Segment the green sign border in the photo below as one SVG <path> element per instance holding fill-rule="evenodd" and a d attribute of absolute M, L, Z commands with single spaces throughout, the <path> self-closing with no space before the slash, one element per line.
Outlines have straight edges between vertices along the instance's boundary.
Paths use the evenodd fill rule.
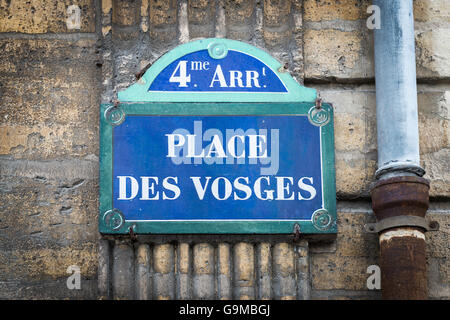
<path fill-rule="evenodd" d="M 315 89 L 303 87 L 291 77 L 282 64 L 265 51 L 243 42 L 219 38 L 211 38 L 194 41 L 178 46 L 155 61 L 138 82 L 118 93 L 119 104 L 103 103 L 100 108 L 100 186 L 99 231 L 104 234 L 128 234 L 132 229 L 135 234 L 292 234 L 298 223 L 300 234 L 337 234 L 337 226 L 334 148 L 334 123 L 332 106 L 324 103 L 320 109 L 315 108 L 317 93 Z M 179 221 L 129 222 L 123 219 L 123 215 L 112 207 L 112 170 L 113 166 L 112 151 L 113 126 L 120 124 L 128 114 L 143 115 L 306 115 L 315 124 L 321 126 L 323 189 L 324 207 L 315 211 L 311 220 L 287 221 L 278 220 L 268 221 Z M 240 51 L 259 59 L 279 77 L 287 89 L 288 93 L 209 92 L 149 92 L 148 89 L 154 79 L 172 62 L 190 53 L 206 49 L 212 58 L 219 59 L 225 57 L 228 50 Z"/>
<path fill-rule="evenodd" d="M 265 221 L 241 221 L 237 220 L 223 221 L 153 221 L 131 222 L 125 221 L 120 212 L 113 210 L 113 149 L 113 127 L 121 124 L 127 115 L 252 115 L 306 115 L 314 125 L 321 125 L 311 116 L 311 112 L 316 110 L 315 103 L 150 103 L 122 103 L 116 106 L 108 104 L 101 104 L 100 135 L 100 201 L 99 232 L 107 234 L 125 234 L 130 232 L 130 228 L 137 234 L 288 234 L 292 233 L 296 224 L 300 226 L 300 232 L 304 234 L 337 233 L 336 218 L 336 199 L 334 157 L 334 135 L 333 112 L 332 107 L 328 104 L 323 104 L 321 110 L 327 119 L 321 127 L 323 194 L 324 208 L 317 208 L 311 220 L 285 221 L 281 220 Z"/>

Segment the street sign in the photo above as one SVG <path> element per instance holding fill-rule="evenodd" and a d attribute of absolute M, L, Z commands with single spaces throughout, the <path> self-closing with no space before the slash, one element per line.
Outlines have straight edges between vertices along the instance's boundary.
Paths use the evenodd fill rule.
<path fill-rule="evenodd" d="M 221 39 L 206 39 L 181 46 L 160 59 L 148 70 L 141 81 L 119 94 L 120 104 L 101 104 L 100 201 L 99 229 L 101 233 L 122 234 L 131 232 L 143 234 L 214 233 L 239 233 L 283 234 L 291 233 L 297 228 L 302 233 L 336 233 L 336 212 L 333 125 L 333 111 L 329 104 L 315 105 L 315 91 L 300 86 L 283 70 L 278 62 L 260 50 L 240 42 Z"/>

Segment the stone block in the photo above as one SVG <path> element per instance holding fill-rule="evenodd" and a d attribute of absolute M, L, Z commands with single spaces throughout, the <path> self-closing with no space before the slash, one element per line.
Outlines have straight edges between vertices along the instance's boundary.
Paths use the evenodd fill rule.
<path fill-rule="evenodd" d="M 0 2 L 0 33 L 9 32 L 13 32 L 30 34 L 53 33 L 80 32 L 85 32 L 90 33 L 95 32 L 95 10 L 94 1 L 90 0 L 62 0 L 49 0 L 37 1 L 4 1 Z M 80 23 L 79 28 L 71 29 L 67 28 L 68 8 L 70 5 L 77 5 L 80 11 Z"/>

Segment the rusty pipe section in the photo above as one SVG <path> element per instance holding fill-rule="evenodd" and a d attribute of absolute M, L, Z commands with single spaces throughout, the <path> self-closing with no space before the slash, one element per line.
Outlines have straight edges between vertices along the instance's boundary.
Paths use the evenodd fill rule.
<path fill-rule="evenodd" d="M 382 299 L 392 300 L 396 299 L 407 300 L 426 300 L 428 295 L 427 284 L 426 255 L 425 229 L 419 226 L 392 226 L 379 232 Z M 372 201 L 372 206 L 378 221 L 400 216 L 412 216 L 424 218 L 429 205 L 429 183 L 426 179 L 419 177 L 405 176 L 379 180 L 371 191 Z"/>

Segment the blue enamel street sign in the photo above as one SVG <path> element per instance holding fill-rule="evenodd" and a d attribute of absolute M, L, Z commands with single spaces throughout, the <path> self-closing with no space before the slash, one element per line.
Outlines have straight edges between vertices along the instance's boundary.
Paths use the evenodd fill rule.
<path fill-rule="evenodd" d="M 119 94 L 119 105 L 101 104 L 100 195 L 99 231 L 103 233 L 118 234 L 133 232 L 139 234 L 204 233 L 267 233 L 276 234 L 291 233 L 296 229 L 305 234 L 336 233 L 336 208 L 334 162 L 333 113 L 329 104 L 315 105 L 315 90 L 300 87 L 288 74 L 284 73 L 279 62 L 260 50 L 240 42 L 222 39 L 206 39 L 181 46 L 162 57 L 150 68 L 139 82 Z"/>

